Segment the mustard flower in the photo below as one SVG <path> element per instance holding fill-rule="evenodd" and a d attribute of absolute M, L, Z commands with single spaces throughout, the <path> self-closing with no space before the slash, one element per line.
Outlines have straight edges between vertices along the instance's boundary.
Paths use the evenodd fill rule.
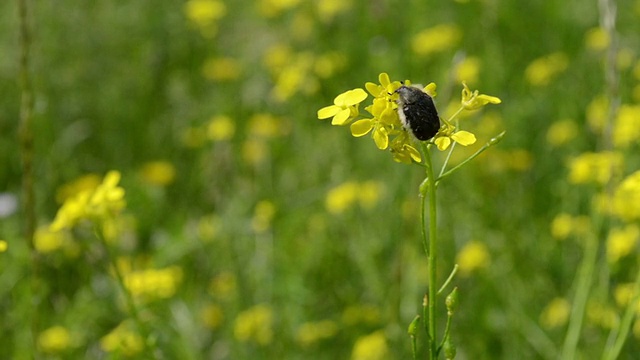
<path fill-rule="evenodd" d="M 556 52 L 540 58 L 536 59 L 529 64 L 525 70 L 525 77 L 529 83 L 535 86 L 546 86 L 559 74 L 565 71 L 569 64 L 569 59 L 564 53 Z"/>
<path fill-rule="evenodd" d="M 302 347 L 308 347 L 325 339 L 328 339 L 336 335 L 339 329 L 337 324 L 333 321 L 329 320 L 325 320 L 317 322 L 308 322 L 299 326 L 296 332 L 296 340 Z"/>
<path fill-rule="evenodd" d="M 334 105 L 331 105 L 318 110 L 317 114 L 319 119 L 324 119 L 332 117 L 332 125 L 345 125 L 359 115 L 358 105 L 368 97 L 367 93 L 362 88 L 357 88 L 345 92 L 337 96 L 334 100 Z"/>
<path fill-rule="evenodd" d="M 130 320 L 129 322 L 125 321 L 112 330 L 110 333 L 101 338 L 100 343 L 100 347 L 106 352 L 122 354 L 128 357 L 130 357 L 140 353 L 144 348 L 144 339 L 137 333 L 133 330 L 131 330 L 132 326 Z"/>
<path fill-rule="evenodd" d="M 468 275 L 474 271 L 488 266 L 490 262 L 490 254 L 485 244 L 479 241 L 474 240 L 466 244 L 460 251 L 455 261 L 458 263 L 460 272 L 462 276 Z"/>
<path fill-rule="evenodd" d="M 571 309 L 571 305 L 569 301 L 564 298 L 556 298 L 549 302 L 546 306 L 542 311 L 539 320 L 542 326 L 547 329 L 555 328 L 563 326 L 567 323 L 570 313 Z"/>
<path fill-rule="evenodd" d="M 476 138 L 474 134 L 467 131 L 461 130 L 456 131 L 455 127 L 451 125 L 444 125 L 435 137 L 434 142 L 439 150 L 443 151 L 447 149 L 453 141 L 461 145 L 466 146 L 474 144 L 476 142 Z"/>
<path fill-rule="evenodd" d="M 236 339 L 242 342 L 253 342 L 260 345 L 267 345 L 271 343 L 274 337 L 273 326 L 274 318 L 272 308 L 265 304 L 259 304 L 240 313 L 235 320 L 234 325 L 234 335 Z"/>
<path fill-rule="evenodd" d="M 613 202 L 613 209 L 615 214 L 622 219 L 628 221 L 632 221 L 640 219 L 640 171 L 636 171 L 624 179 L 617 188 L 614 193 Z"/>
<path fill-rule="evenodd" d="M 49 328 L 45 330 L 38 335 L 38 344 L 41 350 L 46 353 L 52 354 L 59 353 L 69 348 L 72 344 L 72 339 L 71 335 L 65 327 L 57 325 Z"/>
<path fill-rule="evenodd" d="M 620 259 L 630 254 L 636 247 L 637 243 L 640 238 L 640 228 L 636 225 L 629 225 L 624 228 L 612 228 L 607 239 L 606 247 L 607 251 L 607 258 L 610 263 L 615 263 Z"/>
<path fill-rule="evenodd" d="M 369 335 L 361 337 L 357 340 L 353 348 L 351 358 L 353 360 L 378 360 L 387 359 L 389 355 L 389 350 L 385 334 L 381 329 Z"/>
<path fill-rule="evenodd" d="M 501 100 L 497 97 L 492 96 L 483 94 L 479 94 L 478 89 L 472 92 L 467 85 L 466 82 L 463 82 L 462 98 L 461 102 L 464 109 L 469 110 L 475 110 L 480 108 L 488 104 L 500 104 Z"/>

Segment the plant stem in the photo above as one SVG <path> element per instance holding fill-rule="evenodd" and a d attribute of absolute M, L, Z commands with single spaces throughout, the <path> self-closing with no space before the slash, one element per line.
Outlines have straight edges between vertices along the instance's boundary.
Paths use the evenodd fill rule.
<path fill-rule="evenodd" d="M 437 256 L 436 207 L 436 183 L 429 148 L 422 143 L 422 147 L 427 167 L 426 168 L 427 176 L 429 208 L 429 237 L 428 241 L 429 245 L 428 260 L 428 276 L 429 280 L 428 289 L 428 311 L 429 315 L 428 320 L 429 348 L 429 358 L 433 360 L 437 358 L 437 343 L 436 334 L 437 324 L 436 317 L 437 301 L 436 297 L 438 288 L 436 283 L 437 279 L 437 275 L 436 271 L 437 267 Z M 423 209 L 424 205 L 425 198 L 423 199 Z"/>
<path fill-rule="evenodd" d="M 19 83 L 21 98 L 18 133 L 21 158 L 22 176 L 22 182 L 21 186 L 24 223 L 24 236 L 30 251 L 31 265 L 30 286 L 32 309 L 30 316 L 30 331 L 33 344 L 32 348 L 34 358 L 38 358 L 38 352 L 35 344 L 39 330 L 39 311 L 41 300 L 41 294 L 38 275 L 39 271 L 39 257 L 34 245 L 34 235 L 37 224 L 35 212 L 35 199 L 33 165 L 34 151 L 34 138 L 32 128 L 33 97 L 31 88 L 29 68 L 31 36 L 28 21 L 28 7 L 27 0 L 18 0 L 19 36 L 20 51 L 19 64 Z"/>

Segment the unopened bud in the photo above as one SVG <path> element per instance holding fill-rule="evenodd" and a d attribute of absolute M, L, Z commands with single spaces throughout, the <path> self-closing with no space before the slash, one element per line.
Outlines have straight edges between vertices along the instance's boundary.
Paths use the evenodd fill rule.
<path fill-rule="evenodd" d="M 458 294 L 457 287 L 455 287 L 452 291 L 446 298 L 445 302 L 447 310 L 449 315 L 452 315 L 456 309 L 458 304 Z"/>
<path fill-rule="evenodd" d="M 409 325 L 408 329 L 408 333 L 411 337 L 415 337 L 416 333 L 417 334 L 420 317 L 421 316 L 417 315 L 415 317 Z"/>

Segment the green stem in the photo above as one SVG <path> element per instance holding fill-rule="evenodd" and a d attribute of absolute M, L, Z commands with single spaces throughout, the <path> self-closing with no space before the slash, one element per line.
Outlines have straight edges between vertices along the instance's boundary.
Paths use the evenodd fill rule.
<path fill-rule="evenodd" d="M 616 330 L 618 333 L 615 342 L 611 347 L 607 346 L 602 358 L 605 360 L 614 360 L 618 358 L 624 344 L 627 339 L 633 320 L 636 316 L 636 311 L 638 302 L 640 299 L 640 270 L 636 276 L 634 291 L 634 295 L 629 302 L 619 326 Z"/>
<path fill-rule="evenodd" d="M 19 62 L 19 84 L 21 97 L 18 133 L 20 147 L 22 174 L 22 197 L 24 225 L 24 236 L 30 251 L 31 265 L 30 286 L 32 309 L 30 316 L 30 330 L 34 359 L 39 357 L 37 348 L 35 344 L 39 331 L 39 311 L 42 293 L 39 281 L 39 272 L 40 264 L 39 257 L 34 245 L 34 235 L 37 224 L 35 208 L 34 173 L 33 169 L 34 147 L 34 137 L 32 129 L 33 93 L 31 88 L 29 68 L 31 38 L 28 20 L 28 7 L 27 0 L 18 0 L 19 36 L 20 51 Z"/>
<path fill-rule="evenodd" d="M 450 175 L 459 169 L 478 156 L 490 147 L 500 142 L 506 133 L 506 131 L 504 131 L 491 139 L 473 154 L 463 161 L 451 169 L 445 172 L 441 171 L 441 175 L 437 178 L 436 182 L 440 181 L 444 178 Z"/>
<path fill-rule="evenodd" d="M 438 289 L 436 284 L 437 280 L 437 240 L 436 223 L 437 219 L 436 214 L 436 183 L 434 174 L 432 161 L 428 147 L 422 143 L 423 152 L 426 160 L 427 183 L 429 206 L 429 237 L 428 241 L 429 245 L 428 260 L 428 276 L 429 280 L 428 289 L 428 311 L 429 315 L 428 320 L 429 347 L 430 359 L 433 360 L 437 358 L 437 342 L 436 335 L 437 325 L 436 316 L 437 302 L 436 298 Z"/>
<path fill-rule="evenodd" d="M 118 265 L 115 257 L 109 245 L 105 239 L 102 226 L 95 225 L 95 233 L 104 248 L 111 267 L 115 275 L 118 285 L 124 296 L 127 308 L 130 315 L 135 323 L 137 328 L 143 339 L 144 352 L 152 358 L 158 358 L 151 352 L 151 348 L 148 343 L 149 339 L 149 332 L 141 318 L 139 310 L 131 293 L 125 283 L 125 279 Z"/>
<path fill-rule="evenodd" d="M 585 312 L 586 304 L 588 299 L 594 271 L 596 266 L 598 250 L 598 240 L 595 235 L 587 235 L 586 241 L 584 257 L 578 274 L 576 291 L 571 312 L 568 330 L 564 342 L 561 359 L 575 359 L 577 347 L 581 331 Z"/>

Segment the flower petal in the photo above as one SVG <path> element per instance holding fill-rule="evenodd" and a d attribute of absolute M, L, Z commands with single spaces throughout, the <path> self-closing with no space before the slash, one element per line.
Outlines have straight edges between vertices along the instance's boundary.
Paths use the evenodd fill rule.
<path fill-rule="evenodd" d="M 492 96 L 483 94 L 481 94 L 478 96 L 478 100 L 480 101 L 484 104 L 490 103 L 493 104 L 500 104 L 502 100 L 497 97 Z"/>
<path fill-rule="evenodd" d="M 383 127 L 376 127 L 378 128 L 374 129 L 373 136 L 374 141 L 376 145 L 380 150 L 384 150 L 388 148 L 389 143 L 387 130 Z"/>
<path fill-rule="evenodd" d="M 352 123 L 350 127 L 352 135 L 355 137 L 360 137 L 365 135 L 369 133 L 374 127 L 374 123 L 372 119 L 362 119 Z"/>
<path fill-rule="evenodd" d="M 379 81 L 383 88 L 386 88 L 390 83 L 390 79 L 388 74 L 383 72 L 384 73 L 379 74 Z"/>
<path fill-rule="evenodd" d="M 351 90 L 350 90 L 345 93 L 344 104 L 349 106 L 357 104 L 365 100 L 368 96 L 368 95 L 363 89 L 359 88 Z"/>
<path fill-rule="evenodd" d="M 451 140 L 449 137 L 443 136 L 444 137 L 440 137 L 436 138 L 434 142 L 439 150 L 442 151 L 446 150 L 449 146 L 451 142 Z"/>
<path fill-rule="evenodd" d="M 379 97 L 382 90 L 380 86 L 376 84 L 371 82 L 368 82 L 364 84 L 366 89 L 372 96 L 377 97 Z"/>
<path fill-rule="evenodd" d="M 344 125 L 348 122 L 350 113 L 351 113 L 350 109 L 347 108 L 340 111 L 333 117 L 332 121 L 332 125 Z"/>
<path fill-rule="evenodd" d="M 418 163 L 422 162 L 421 161 L 421 155 L 419 151 L 412 146 L 410 145 L 405 145 L 405 148 L 408 153 L 413 160 Z"/>
<path fill-rule="evenodd" d="M 451 139 L 452 139 L 461 145 L 465 146 L 470 145 L 476 142 L 476 138 L 475 135 L 469 132 L 465 131 L 459 131 L 451 135 Z"/>
<path fill-rule="evenodd" d="M 338 106 L 334 105 L 324 107 L 317 112 L 318 119 L 326 119 L 335 116 L 342 109 Z"/>

